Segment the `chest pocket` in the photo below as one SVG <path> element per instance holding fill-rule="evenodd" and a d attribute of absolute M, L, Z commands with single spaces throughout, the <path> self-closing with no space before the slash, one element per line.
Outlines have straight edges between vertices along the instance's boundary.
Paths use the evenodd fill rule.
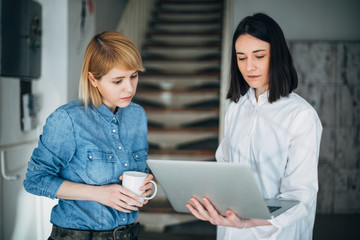
<path fill-rule="evenodd" d="M 137 170 L 143 172 L 145 171 L 146 167 L 146 162 L 148 158 L 148 155 L 147 150 L 140 150 L 132 153 L 132 155 L 135 160 L 135 162 L 137 166 Z"/>
<path fill-rule="evenodd" d="M 91 184 L 104 184 L 109 182 L 114 176 L 115 162 L 115 158 L 113 154 L 108 152 L 94 151 L 89 150 L 87 153 L 87 165 L 86 170 L 88 177 L 94 182 Z"/>

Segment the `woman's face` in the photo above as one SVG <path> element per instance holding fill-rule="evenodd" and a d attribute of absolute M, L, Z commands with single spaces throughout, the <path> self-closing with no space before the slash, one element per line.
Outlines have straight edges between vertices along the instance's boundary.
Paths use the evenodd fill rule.
<path fill-rule="evenodd" d="M 105 75 L 99 80 L 95 79 L 91 73 L 89 73 L 89 77 L 91 82 L 93 86 L 97 88 L 101 95 L 102 101 L 104 105 L 106 105 L 113 113 L 117 107 L 124 108 L 128 106 L 136 92 L 138 80 L 138 70 L 126 70 L 114 67 Z"/>
<path fill-rule="evenodd" d="M 245 80 L 251 88 L 254 88 L 257 97 L 263 93 L 268 90 L 269 78 L 270 52 L 270 43 L 263 41 L 248 34 L 244 34 L 239 36 L 235 43 L 235 47 L 236 51 L 238 67 L 241 73 Z"/>

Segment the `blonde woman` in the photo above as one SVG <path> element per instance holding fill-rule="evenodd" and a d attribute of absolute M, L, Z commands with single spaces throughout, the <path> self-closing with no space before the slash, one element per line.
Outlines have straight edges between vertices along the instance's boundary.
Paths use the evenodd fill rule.
<path fill-rule="evenodd" d="M 24 186 L 27 191 L 36 195 L 59 199 L 58 204 L 52 209 L 51 220 L 53 227 L 50 239 L 136 239 L 139 231 L 139 224 L 135 222 L 138 216 L 138 209 L 144 205 L 139 202 L 139 196 L 121 186 L 122 175 L 124 171 L 134 170 L 144 172 L 148 172 L 146 165 L 148 147 L 147 138 L 147 120 L 144 109 L 131 101 L 137 90 L 138 75 L 143 69 L 141 56 L 132 42 L 123 34 L 113 31 L 107 31 L 95 35 L 88 45 L 85 53 L 80 82 L 79 100 L 73 101 L 58 108 L 48 117 L 37 147 L 34 151 L 29 163 Z M 151 194 L 151 180 L 153 176 L 149 174 L 142 188 L 144 197 Z"/>

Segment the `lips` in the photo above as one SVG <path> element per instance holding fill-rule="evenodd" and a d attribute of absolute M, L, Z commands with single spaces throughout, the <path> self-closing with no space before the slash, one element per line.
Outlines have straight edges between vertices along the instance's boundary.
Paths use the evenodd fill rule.
<path fill-rule="evenodd" d="M 247 77 L 250 79 L 254 79 L 260 77 L 260 75 L 248 75 Z"/>
<path fill-rule="evenodd" d="M 132 96 L 127 97 L 121 98 L 121 100 L 126 101 L 130 101 L 132 98 Z"/>

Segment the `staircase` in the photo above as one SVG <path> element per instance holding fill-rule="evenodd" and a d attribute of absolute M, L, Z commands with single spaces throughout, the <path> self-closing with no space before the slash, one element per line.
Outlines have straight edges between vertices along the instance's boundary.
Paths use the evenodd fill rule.
<path fill-rule="evenodd" d="M 223 2 L 219 0 L 157 0 L 146 36 L 146 40 L 141 51 L 146 72 L 140 75 L 138 90 L 133 101 L 144 107 L 148 118 L 149 159 L 162 159 L 208 161 L 214 161 L 216 149 L 218 145 L 219 119 L 219 100 L 223 6 Z M 180 214 L 173 211 L 164 194 L 159 193 L 141 212 L 147 214 Z M 204 238 L 197 235 L 196 239 L 213 239 L 211 235 Z M 164 229 L 176 229 L 168 226 Z"/>

